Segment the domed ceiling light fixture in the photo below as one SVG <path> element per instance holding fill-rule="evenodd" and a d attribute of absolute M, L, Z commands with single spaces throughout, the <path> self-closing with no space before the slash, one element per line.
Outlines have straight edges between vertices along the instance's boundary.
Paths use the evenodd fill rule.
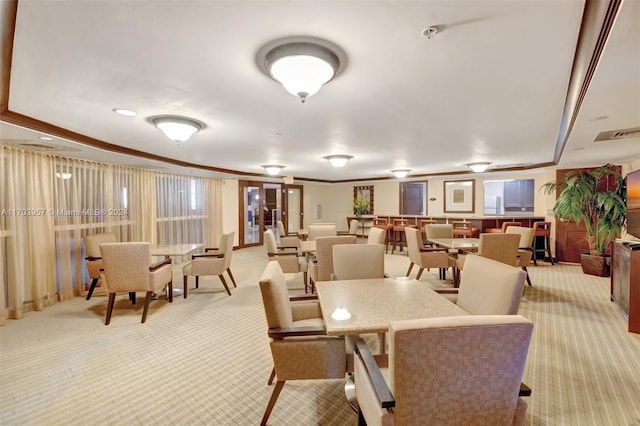
<path fill-rule="evenodd" d="M 311 96 L 318 92 L 322 86 L 335 76 L 340 66 L 338 55 L 325 46 L 310 42 L 290 42 L 275 47 L 266 54 L 264 60 L 264 66 L 267 73 L 275 80 L 282 84 L 289 93 L 300 98 L 303 104 L 307 97 Z"/>
<path fill-rule="evenodd" d="M 408 175 L 411 170 L 409 169 L 394 169 L 396 170 L 391 170 L 391 171 L 395 176 L 397 178 L 404 178 Z"/>
<path fill-rule="evenodd" d="M 151 117 L 150 121 L 159 129 L 171 140 L 177 142 L 184 142 L 191 138 L 196 133 L 204 127 L 202 123 L 190 118 L 177 116 L 165 115 L 167 116 L 161 116 Z"/>
<path fill-rule="evenodd" d="M 279 165 L 263 165 L 262 167 L 266 170 L 269 175 L 275 175 L 279 174 L 280 171 L 285 168 L 285 166 Z"/>
<path fill-rule="evenodd" d="M 491 163 L 492 162 L 473 162 L 475 163 L 470 163 L 466 165 L 474 172 L 480 173 L 486 171 Z"/>
<path fill-rule="evenodd" d="M 349 155 L 330 155 L 328 156 L 323 157 L 323 158 L 329 161 L 333 167 L 338 168 L 343 167 L 349 160 L 353 158 L 353 156 Z"/>

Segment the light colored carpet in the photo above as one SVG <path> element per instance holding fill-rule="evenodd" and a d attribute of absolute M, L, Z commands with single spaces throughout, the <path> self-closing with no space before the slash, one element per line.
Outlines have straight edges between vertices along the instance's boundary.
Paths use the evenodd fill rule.
<path fill-rule="evenodd" d="M 80 298 L 55 305 L 42 312 L 32 312 L 0 329 L 0 424 L 5 425 L 241 425 L 258 424 L 273 388 L 266 383 L 272 366 L 261 299 L 256 283 L 267 261 L 263 247 L 235 251 L 231 268 L 239 284 L 228 297 L 217 278 L 203 279 L 199 290 L 190 290 L 188 299 L 177 298 L 172 305 L 163 300 L 154 301 L 146 324 L 140 324 L 141 304 L 133 309 L 124 295 L 119 298 L 110 326 L 103 326 L 106 297 L 98 293 L 90 302 Z M 617 309 L 609 300 L 609 279 L 585 276 L 577 265 L 541 265 L 529 268 L 534 287 L 526 287 L 520 313 L 536 323 L 524 379 L 532 388 L 526 425 L 640 425 L 640 335 L 629 334 Z M 341 380 L 287 382 L 269 420 L 270 425 L 354 425 L 357 417 L 346 405 Z M 406 255 L 386 255 L 386 271 L 393 276 L 404 275 L 409 264 Z M 435 270 L 422 276 L 426 285 L 443 286 Z M 302 277 L 291 276 L 291 292 L 302 292 Z"/>

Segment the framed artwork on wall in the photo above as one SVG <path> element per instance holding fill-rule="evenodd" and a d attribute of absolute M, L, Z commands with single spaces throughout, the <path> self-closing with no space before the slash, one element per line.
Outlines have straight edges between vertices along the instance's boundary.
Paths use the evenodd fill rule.
<path fill-rule="evenodd" d="M 463 180 L 459 181 L 444 181 L 444 213 L 474 213 L 475 197 L 475 180 Z"/>

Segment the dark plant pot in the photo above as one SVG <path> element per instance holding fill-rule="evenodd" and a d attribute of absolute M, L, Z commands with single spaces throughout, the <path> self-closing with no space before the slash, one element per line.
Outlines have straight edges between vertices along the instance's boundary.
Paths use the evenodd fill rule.
<path fill-rule="evenodd" d="M 597 256 L 591 255 L 587 253 L 581 253 L 581 263 L 582 269 L 585 274 L 593 275 L 602 277 L 606 277 L 610 276 L 610 267 L 609 256 Z"/>

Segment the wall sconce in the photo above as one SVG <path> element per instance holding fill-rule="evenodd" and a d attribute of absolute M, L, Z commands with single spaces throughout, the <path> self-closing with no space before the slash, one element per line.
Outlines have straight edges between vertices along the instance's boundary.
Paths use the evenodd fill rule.
<path fill-rule="evenodd" d="M 353 156 L 347 155 L 330 155 L 328 156 L 323 157 L 323 158 L 329 161 L 333 167 L 339 168 L 344 166 L 349 160 L 353 158 Z"/>
<path fill-rule="evenodd" d="M 285 166 L 279 165 L 263 165 L 262 167 L 264 168 L 269 175 L 277 175 L 281 170 L 285 168 Z"/>
<path fill-rule="evenodd" d="M 474 172 L 480 173 L 486 171 L 489 166 L 492 163 L 488 162 L 477 162 L 473 163 L 470 163 L 466 165 Z"/>
<path fill-rule="evenodd" d="M 204 127 L 203 123 L 197 121 L 189 118 L 176 116 L 158 116 L 148 119 L 171 140 L 177 142 L 184 142 Z"/>

